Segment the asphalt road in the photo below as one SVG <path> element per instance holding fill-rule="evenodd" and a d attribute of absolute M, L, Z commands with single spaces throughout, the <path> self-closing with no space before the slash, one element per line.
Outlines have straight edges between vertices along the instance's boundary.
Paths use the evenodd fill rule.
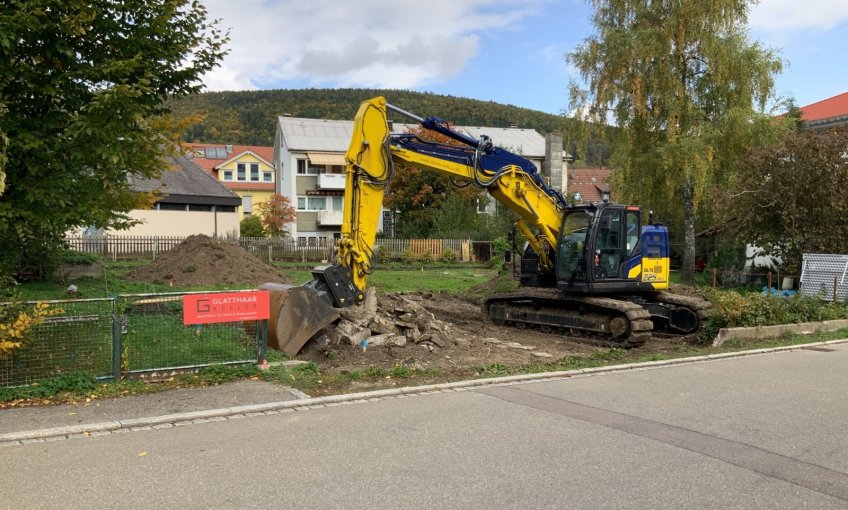
<path fill-rule="evenodd" d="M 848 343 L 821 350 L 803 350 L 550 381 L 390 398 L 184 426 L 2 447 L 0 453 L 0 508 L 458 508 L 465 509 L 522 508 L 691 508 L 848 509 Z"/>

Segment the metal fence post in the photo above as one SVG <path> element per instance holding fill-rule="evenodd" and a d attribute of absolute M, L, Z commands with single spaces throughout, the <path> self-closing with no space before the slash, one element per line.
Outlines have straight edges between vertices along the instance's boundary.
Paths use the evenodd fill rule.
<path fill-rule="evenodd" d="M 112 376 L 114 381 L 118 381 L 121 379 L 122 351 L 122 318 L 118 315 L 116 307 L 116 301 L 113 297 L 112 304 Z"/>

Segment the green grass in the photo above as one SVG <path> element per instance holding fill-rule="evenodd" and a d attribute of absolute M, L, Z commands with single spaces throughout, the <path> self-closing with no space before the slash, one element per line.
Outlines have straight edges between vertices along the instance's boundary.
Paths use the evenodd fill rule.
<path fill-rule="evenodd" d="M 127 331 L 122 337 L 124 356 L 126 363 L 124 370 L 142 370 L 166 367 L 199 365 L 203 364 L 253 360 L 257 357 L 254 336 L 240 327 L 240 323 L 230 324 L 212 324 L 192 326 L 184 326 L 180 315 L 148 315 L 140 314 L 127 316 Z"/>
<path fill-rule="evenodd" d="M 423 271 L 419 268 L 414 270 L 402 269 L 377 268 L 368 278 L 368 286 L 373 287 L 382 292 L 440 291 L 455 292 L 462 292 L 474 286 L 492 279 L 497 273 L 492 269 L 480 267 L 434 267 L 426 266 Z M 286 270 L 286 274 L 290 275 L 296 285 L 304 284 L 313 278 L 311 271 L 303 270 Z"/>

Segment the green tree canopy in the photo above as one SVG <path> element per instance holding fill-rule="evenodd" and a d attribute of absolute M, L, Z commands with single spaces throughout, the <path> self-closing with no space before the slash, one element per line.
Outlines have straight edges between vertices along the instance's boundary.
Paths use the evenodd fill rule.
<path fill-rule="evenodd" d="M 0 201 L 0 275 L 34 269 L 62 240 L 67 230 L 86 225 L 120 228 L 131 223 L 127 214 L 144 199 L 131 191 L 129 176 L 156 177 L 166 166 L 162 158 L 175 146 L 164 118 L 166 99 L 199 92 L 201 75 L 218 65 L 226 39 L 200 3 L 190 0 L 6 0 L 0 10 L 0 102 L 6 105 L 0 119 L 0 137 L 8 137 L 5 188 Z"/>
<path fill-rule="evenodd" d="M 781 256 L 784 270 L 800 275 L 802 253 L 848 253 L 848 183 L 848 159 L 845 152 L 848 147 L 848 130 L 842 129 L 822 133 L 809 130 L 791 133 L 781 142 L 773 147 L 752 149 L 748 152 L 732 186 L 725 194 L 726 215 L 736 219 L 732 224 L 739 239 L 763 249 L 767 254 Z"/>
<path fill-rule="evenodd" d="M 252 215 L 244 218 L 240 221 L 240 237 L 247 237 L 256 238 L 265 237 L 265 231 L 262 220 L 259 216 Z"/>
<path fill-rule="evenodd" d="M 694 267 L 696 214 L 713 187 L 726 182 L 735 163 L 747 146 L 769 138 L 773 124 L 763 112 L 773 91 L 773 75 L 781 70 L 781 62 L 772 52 L 748 40 L 746 29 L 750 0 L 662 0 L 593 0 L 595 33 L 566 57 L 588 84 L 588 91 L 572 85 L 572 108 L 594 122 L 603 124 L 610 115 L 621 129 L 615 141 L 611 163 L 616 194 L 658 212 L 659 216 L 683 223 L 684 279 L 691 279 Z"/>

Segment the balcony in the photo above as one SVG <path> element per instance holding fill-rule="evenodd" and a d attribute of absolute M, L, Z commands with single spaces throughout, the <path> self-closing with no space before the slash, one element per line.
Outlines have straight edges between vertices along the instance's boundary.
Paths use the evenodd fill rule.
<path fill-rule="evenodd" d="M 342 223 L 342 211 L 320 211 L 318 218 L 318 224 L 321 226 L 340 226 Z"/>
<path fill-rule="evenodd" d="M 318 189 L 323 190 L 344 190 L 346 181 L 345 174 L 331 174 L 323 173 L 318 175 Z"/>

